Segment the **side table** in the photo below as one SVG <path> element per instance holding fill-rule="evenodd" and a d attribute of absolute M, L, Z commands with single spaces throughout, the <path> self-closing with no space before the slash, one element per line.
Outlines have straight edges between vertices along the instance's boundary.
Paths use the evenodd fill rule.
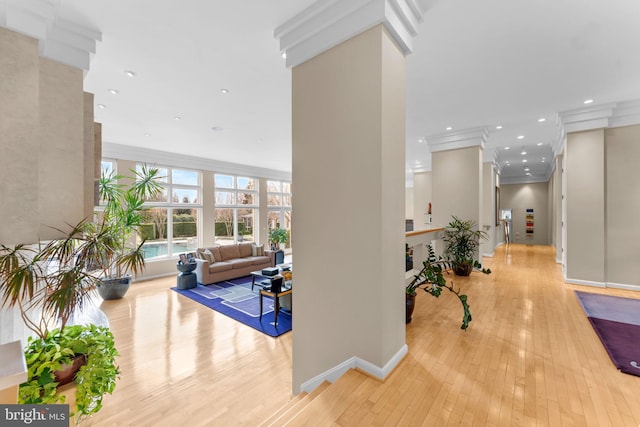
<path fill-rule="evenodd" d="M 193 272 L 198 264 L 194 262 L 195 263 L 178 263 L 177 268 L 180 273 L 177 277 L 177 289 L 185 290 L 193 288 L 197 286 L 197 277 Z"/>

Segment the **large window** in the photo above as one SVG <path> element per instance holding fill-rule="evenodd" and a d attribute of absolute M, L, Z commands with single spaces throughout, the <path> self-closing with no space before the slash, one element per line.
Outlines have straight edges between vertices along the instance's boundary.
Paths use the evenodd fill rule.
<path fill-rule="evenodd" d="M 267 183 L 268 217 L 268 225 L 269 233 L 276 228 L 282 228 L 287 230 L 291 236 L 292 202 L 291 183 L 287 182 L 275 181 L 268 180 Z M 285 246 L 290 248 L 291 239 Z"/>
<path fill-rule="evenodd" d="M 202 208 L 201 197 L 201 173 L 196 171 L 163 167 L 159 167 L 159 174 L 165 187 L 163 193 L 155 199 L 148 199 L 146 205 L 151 208 L 144 213 L 145 221 L 142 232 L 142 238 L 146 239 L 144 246 L 145 258 L 149 259 L 176 255 L 188 251 L 194 251 L 199 245 L 200 240 L 198 231 Z"/>
<path fill-rule="evenodd" d="M 214 216 L 215 226 L 215 239 L 217 244 L 232 244 L 239 241 L 256 241 L 258 210 L 258 196 L 257 179 L 239 176 L 215 174 L 215 212 Z"/>

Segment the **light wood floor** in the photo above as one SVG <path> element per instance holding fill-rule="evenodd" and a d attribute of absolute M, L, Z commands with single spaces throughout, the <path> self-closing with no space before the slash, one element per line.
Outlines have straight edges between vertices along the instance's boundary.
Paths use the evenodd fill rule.
<path fill-rule="evenodd" d="M 315 397 L 290 425 L 347 426 L 371 425 L 434 426 L 452 425 L 505 426 L 640 426 L 640 378 L 617 372 L 574 296 L 573 289 L 639 298 L 638 292 L 570 286 L 564 283 L 551 247 L 513 245 L 497 249 L 494 257 L 483 260 L 494 272 L 489 276 L 474 274 L 468 279 L 453 277 L 454 283 L 468 293 L 473 317 L 469 331 L 459 330 L 461 312 L 457 300 L 446 292 L 438 299 L 420 293 L 412 323 L 407 326 L 408 355 L 384 383 L 353 370 Z M 291 399 L 291 332 L 274 340 L 169 290 L 175 284 L 175 277 L 134 284 L 124 300 L 103 303 L 101 307 L 108 315 L 121 355 L 119 361 L 123 374 L 113 395 L 107 397 L 101 413 L 82 424 L 100 426 L 215 426 L 258 425 Z"/>

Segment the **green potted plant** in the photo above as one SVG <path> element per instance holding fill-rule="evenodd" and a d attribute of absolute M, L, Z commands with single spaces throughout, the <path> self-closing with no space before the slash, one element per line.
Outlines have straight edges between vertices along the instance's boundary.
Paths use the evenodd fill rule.
<path fill-rule="evenodd" d="M 289 235 L 288 230 L 279 228 L 271 229 L 270 236 L 270 241 L 275 245 L 275 249 L 279 249 L 283 245 L 287 243 L 289 239 Z"/>
<path fill-rule="evenodd" d="M 488 239 L 487 233 L 478 229 L 475 222 L 471 220 L 462 220 L 455 216 L 452 216 L 452 220 L 444 230 L 442 239 L 445 244 L 443 256 L 452 262 L 452 268 L 455 274 L 461 276 L 468 276 L 474 268 L 482 269 L 480 262 L 476 259 L 480 245 L 480 239 Z"/>
<path fill-rule="evenodd" d="M 65 397 L 57 387 L 68 377 L 76 380 L 75 404 L 71 409 L 78 419 L 98 411 L 101 407 L 103 394 L 113 392 L 119 369 L 115 362 L 116 352 L 113 336 L 107 327 L 92 325 L 69 325 L 71 318 L 82 310 L 90 300 L 98 280 L 86 267 L 90 261 L 89 253 L 94 252 L 94 242 L 83 235 L 85 222 L 71 228 L 66 236 L 43 245 L 17 245 L 12 248 L 0 245 L 0 281 L 3 285 L 0 289 L 1 307 L 18 308 L 25 324 L 35 335 L 30 337 L 25 352 L 29 379 L 19 387 L 19 403 L 53 403 L 64 402 Z"/>
<path fill-rule="evenodd" d="M 453 262 L 441 257 L 436 257 L 433 247 L 429 244 L 428 249 L 428 258 L 423 263 L 421 270 L 417 273 L 409 284 L 405 287 L 406 303 L 406 323 L 410 323 L 415 304 L 415 298 L 419 288 L 435 297 L 439 297 L 442 293 L 442 289 L 445 288 L 457 296 L 461 303 L 463 310 L 463 315 L 461 329 L 466 330 L 472 318 L 467 299 L 467 295 L 461 294 L 459 289 L 456 290 L 453 283 L 447 283 L 445 276 L 453 267 Z M 490 269 L 481 269 L 480 271 L 485 274 L 491 274 Z"/>
<path fill-rule="evenodd" d="M 82 311 L 97 289 L 108 287 L 108 280 L 125 276 L 129 272 L 138 273 L 144 266 L 143 242 L 137 243 L 134 237 L 140 230 L 144 201 L 158 196 L 161 191 L 157 169 L 143 166 L 140 171 L 134 171 L 133 184 L 126 190 L 117 182 L 121 176 L 103 176 L 100 181 L 100 194 L 105 203 L 104 211 L 96 213 L 97 222 L 82 221 L 66 230 L 57 229 L 61 236 L 48 242 L 31 245 L 19 244 L 12 247 L 0 246 L 0 307 L 17 308 L 27 328 L 35 332 L 25 350 L 28 369 L 28 381 L 20 386 L 20 403 L 52 403 L 64 400 L 58 389 L 63 371 L 74 366 L 79 370 L 71 375 L 77 382 L 75 412 L 79 418 L 100 410 L 103 395 L 113 391 L 119 370 L 114 360 L 117 353 L 111 332 L 105 326 L 87 325 L 69 325 L 72 317 Z"/>
<path fill-rule="evenodd" d="M 145 263 L 143 245 L 145 241 L 142 237 L 143 214 L 148 208 L 144 206 L 144 201 L 156 199 L 162 193 L 163 187 L 158 169 L 144 165 L 138 170 L 132 170 L 132 176 L 115 175 L 111 173 L 102 175 L 99 181 L 99 196 L 104 205 L 104 210 L 100 212 L 101 222 L 88 225 L 86 232 L 104 244 L 96 247 L 96 253 L 91 254 L 94 269 L 101 271 L 100 281 L 97 285 L 98 291 L 103 299 L 109 300 L 121 298 L 129 288 L 131 277 L 130 273 L 137 274 L 144 268 Z M 130 179 L 131 185 L 126 187 L 119 182 L 124 178 Z"/>
<path fill-rule="evenodd" d="M 59 387 L 74 380 L 76 384 L 75 403 L 71 411 L 78 423 L 84 417 L 97 412 L 101 409 L 104 395 L 114 391 L 117 378 L 120 372 L 115 360 L 118 353 L 115 347 L 113 335 L 107 327 L 90 324 L 68 326 L 51 330 L 44 339 L 29 337 L 28 344 L 25 349 L 25 357 L 28 369 L 27 381 L 19 386 L 19 402 L 23 404 L 46 404 L 65 403 L 66 395 L 59 391 Z"/>

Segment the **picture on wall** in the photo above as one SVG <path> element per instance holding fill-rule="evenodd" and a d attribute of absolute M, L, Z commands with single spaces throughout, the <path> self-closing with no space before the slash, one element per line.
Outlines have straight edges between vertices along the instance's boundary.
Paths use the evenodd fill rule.
<path fill-rule="evenodd" d="M 525 223 L 526 229 L 525 228 L 526 232 L 525 234 L 527 239 L 533 239 L 534 235 L 534 209 L 530 208 L 526 209 Z"/>

